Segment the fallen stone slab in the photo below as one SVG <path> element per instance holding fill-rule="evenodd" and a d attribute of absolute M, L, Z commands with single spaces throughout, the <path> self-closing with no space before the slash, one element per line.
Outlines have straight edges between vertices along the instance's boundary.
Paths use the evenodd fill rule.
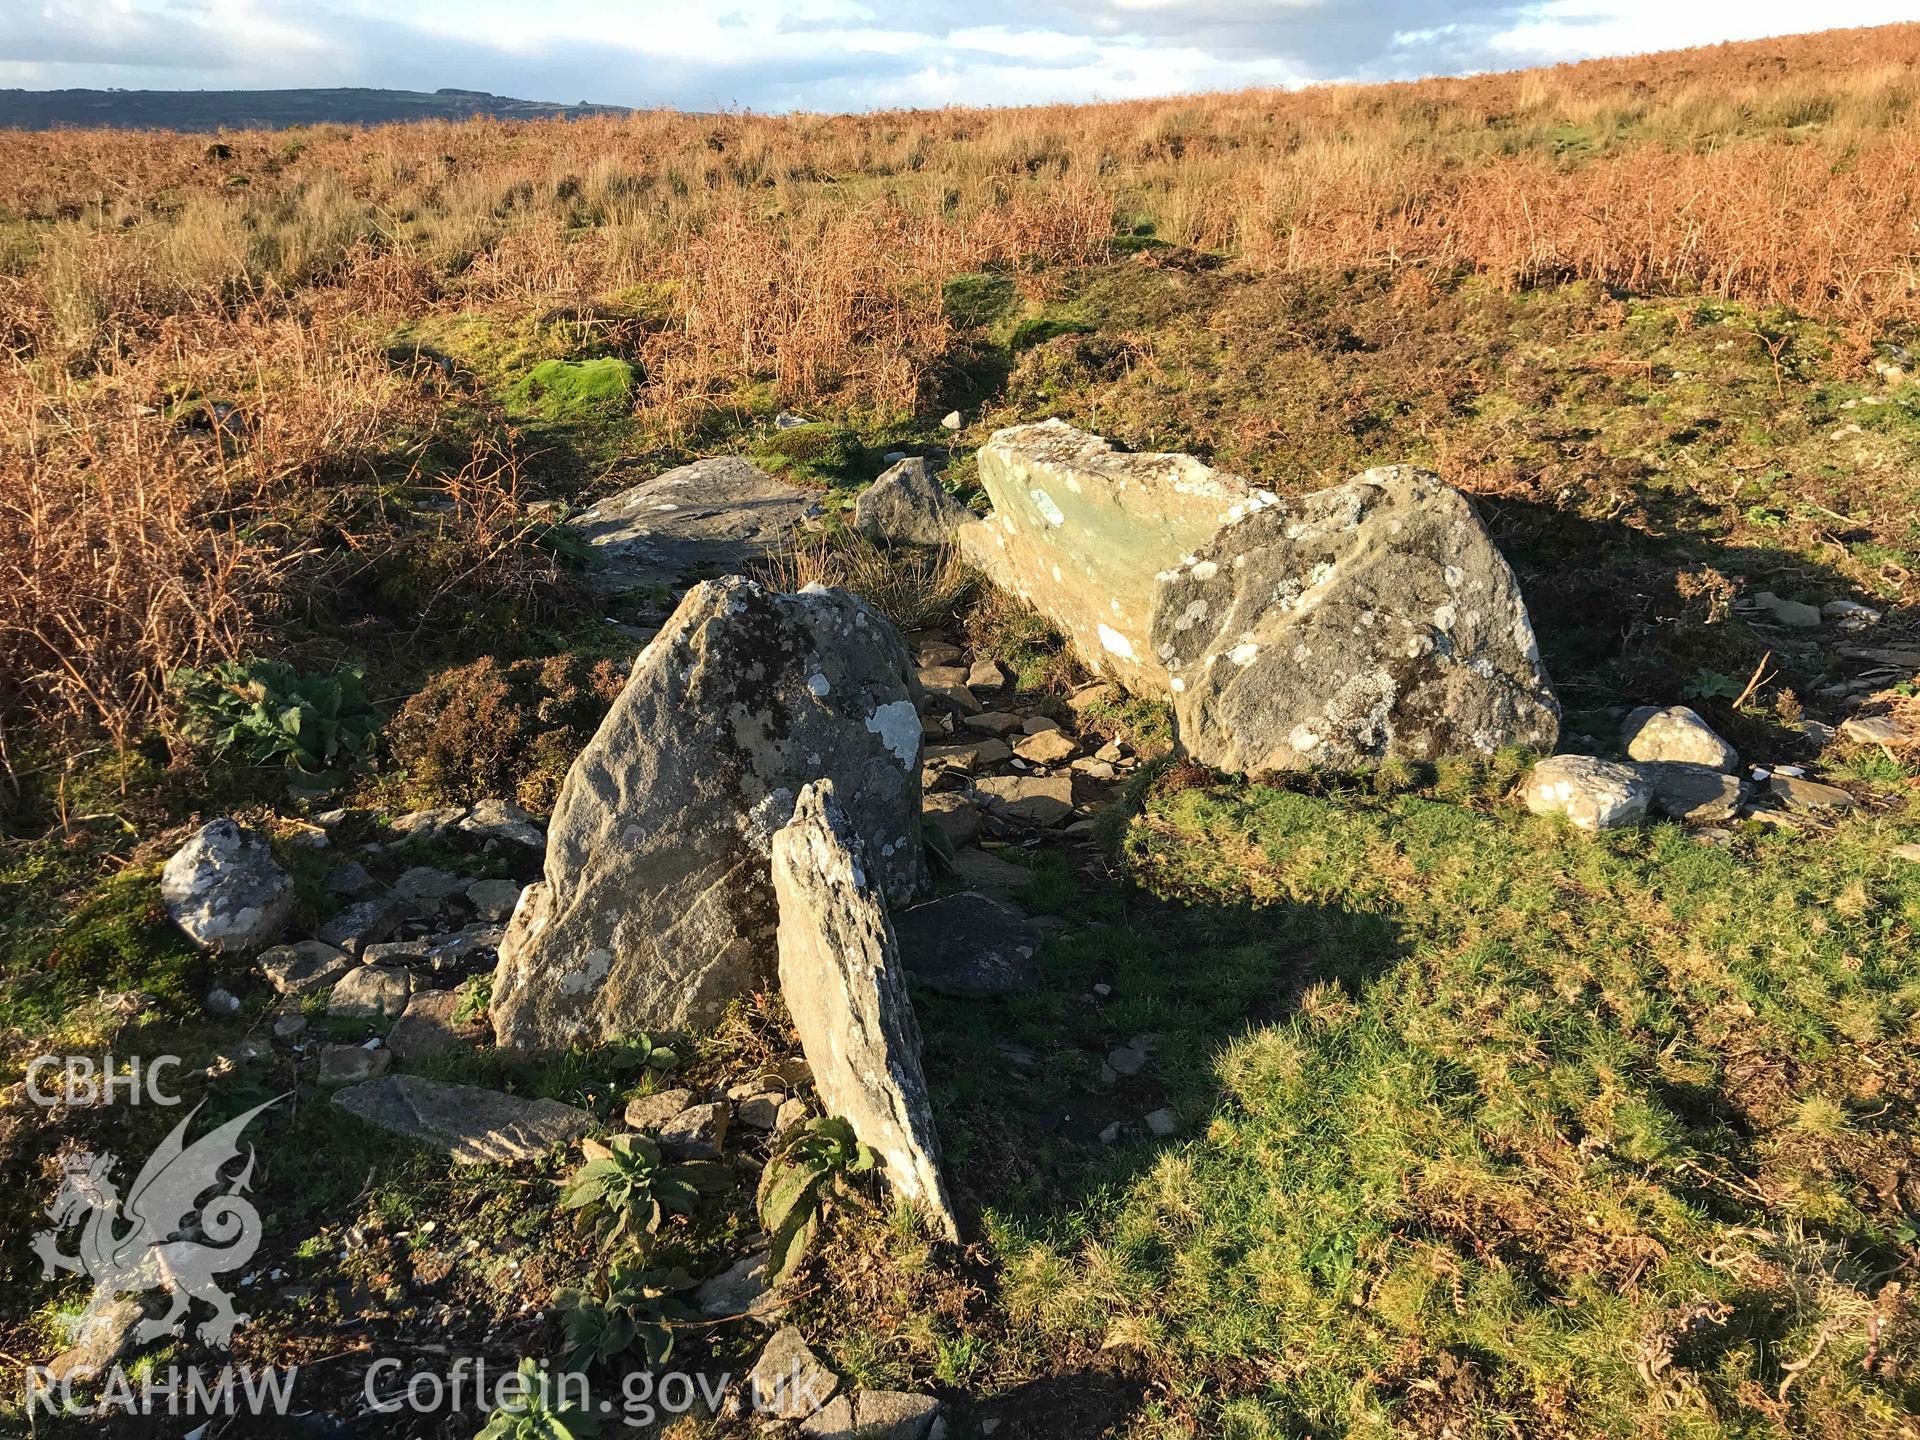
<path fill-rule="evenodd" d="M 536 1159 L 585 1135 L 594 1123 L 591 1113 L 555 1101 L 520 1097 L 476 1087 L 404 1075 L 393 1075 L 338 1091 L 333 1103 L 357 1118 L 449 1154 L 456 1162 L 478 1164 L 512 1163 Z"/>
<path fill-rule="evenodd" d="M 1534 815 L 1563 815 L 1574 827 L 1591 831 L 1640 823 L 1653 800 L 1654 788 L 1635 765 L 1580 755 L 1558 755 L 1539 761 L 1529 772 L 1520 789 L 1523 802 Z"/>
<path fill-rule="evenodd" d="M 921 1061 L 921 1039 L 882 892 L 875 884 L 867 848 L 835 797 L 832 782 L 815 782 L 802 791 L 790 822 L 773 837 L 773 884 L 779 907 L 778 943 L 780 984 L 824 1109 L 849 1121 L 856 1135 L 883 1158 L 886 1180 L 898 1195 L 921 1210 L 948 1238 L 958 1238 L 958 1225 L 940 1168 L 940 1149 Z"/>
<path fill-rule="evenodd" d="M 1427 471 L 1403 465 L 1377 468 L 1327 490 L 1253 507 L 1170 566 L 1156 595 L 1150 632 L 1155 655 L 1167 668 L 1180 746 L 1192 758 L 1221 770 L 1254 776 L 1318 768 L 1351 768 L 1388 759 L 1427 761 L 1451 755 L 1489 755 L 1511 744 L 1549 751 L 1558 738 L 1559 715 L 1517 582 L 1466 497 Z"/>
<path fill-rule="evenodd" d="M 532 814 L 511 801 L 497 798 L 479 800 L 458 823 L 461 835 L 485 842 L 500 840 L 533 849 L 543 848 L 546 838 L 545 832 Z"/>
<path fill-rule="evenodd" d="M 938 993 L 967 998 L 1005 994 L 1031 987 L 1037 978 L 1036 959 L 1042 939 L 1023 912 L 999 899 L 976 892 L 964 892 L 894 912 L 893 921 L 902 959 L 913 977 Z"/>
<path fill-rule="evenodd" d="M 1708 766 L 1675 761 L 1639 762 L 1637 769 L 1652 788 L 1651 809 L 1688 825 L 1714 825 L 1735 818 L 1744 797 L 1745 788 L 1739 778 Z"/>
<path fill-rule="evenodd" d="M 743 1316 L 767 1325 L 786 1307 L 771 1285 L 767 1270 L 768 1250 L 763 1246 L 750 1252 L 724 1270 L 702 1282 L 695 1291 L 693 1305 L 704 1318 L 717 1320 Z"/>
<path fill-rule="evenodd" d="M 604 563 L 589 574 L 596 587 L 616 593 L 657 586 L 678 590 L 697 578 L 738 573 L 785 543 L 797 525 L 818 510 L 818 496 L 775 477 L 738 457 L 713 457 L 679 467 L 598 503 L 572 520 L 570 527 Z"/>
<path fill-rule="evenodd" d="M 1842 788 L 1804 778 L 1776 774 L 1767 781 L 1769 792 L 1784 803 L 1789 810 L 1805 813 L 1854 809 L 1857 803 L 1854 797 Z"/>
<path fill-rule="evenodd" d="M 247 950 L 270 944 L 282 933 L 296 899 L 293 880 L 274 859 L 266 836 L 244 828 L 228 817 L 203 824 L 167 861 L 160 876 L 160 894 L 170 917 L 198 948 L 214 952 Z"/>
<path fill-rule="evenodd" d="M 800 1434 L 812 1440 L 926 1440 L 939 1412 L 939 1403 L 931 1397 L 904 1392 L 858 1391 L 835 1399 L 800 1424 Z"/>
<path fill-rule="evenodd" d="M 964 846 L 977 835 L 981 826 L 980 812 L 973 802 L 963 795 L 950 792 L 925 796 L 923 803 L 923 813 L 926 819 L 937 827 L 955 847 Z"/>
<path fill-rule="evenodd" d="M 1248 482 L 1183 454 L 1129 454 L 1114 449 L 1107 441 L 1056 419 L 996 431 L 978 453 L 978 474 L 994 508 L 986 519 L 958 531 L 960 551 L 998 586 L 1019 596 L 1050 619 L 1089 668 L 1141 694 L 1168 694 L 1167 673 L 1148 638 L 1160 577 L 1209 539 L 1234 512 L 1244 514 L 1256 495 Z"/>
<path fill-rule="evenodd" d="M 551 826 L 544 881 L 525 892 L 500 945 L 491 1009 L 497 1041 L 507 1047 L 555 1049 L 636 1032 L 693 1029 L 715 1021 L 729 1000 L 771 980 L 776 965 L 775 904 L 767 868 L 770 841 L 808 781 L 829 776 L 867 846 L 872 877 L 896 904 L 920 894 L 928 884 L 921 837 L 920 731 L 906 647 L 886 619 L 847 591 L 817 588 L 785 596 L 738 577 L 697 585 L 639 657 L 623 693 L 565 778 Z"/>
<path fill-rule="evenodd" d="M 386 1073 L 395 1058 L 387 1048 L 368 1049 L 352 1044 L 327 1044 L 322 1047 L 319 1054 L 318 1082 L 323 1086 L 332 1087 L 367 1081 Z"/>
<path fill-rule="evenodd" d="M 975 846 L 957 850 L 951 863 L 951 868 L 956 878 L 970 890 L 1005 895 L 1020 890 L 1033 880 L 1032 872 L 1025 867 L 1006 861 Z"/>

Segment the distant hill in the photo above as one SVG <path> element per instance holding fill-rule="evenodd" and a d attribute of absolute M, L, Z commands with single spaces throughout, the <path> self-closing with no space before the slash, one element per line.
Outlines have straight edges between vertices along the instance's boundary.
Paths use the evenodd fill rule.
<path fill-rule="evenodd" d="M 42 91 L 0 89 L 0 128 L 40 130 L 74 127 L 98 127 L 192 131 L 250 128 L 277 128 L 326 123 L 361 125 L 432 119 L 462 120 L 482 116 L 510 119 L 538 119 L 628 113 L 626 107 L 532 101 L 448 87 L 431 93 L 369 88 L 167 91 L 73 89 Z"/>

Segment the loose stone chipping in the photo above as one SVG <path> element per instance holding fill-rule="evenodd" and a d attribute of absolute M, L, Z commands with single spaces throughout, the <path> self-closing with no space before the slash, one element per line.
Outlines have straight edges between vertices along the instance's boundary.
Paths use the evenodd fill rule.
<path fill-rule="evenodd" d="M 816 587 L 788 596 L 735 576 L 695 586 L 639 658 L 623 693 L 566 778 L 550 828 L 544 880 L 524 893 L 501 944 L 491 1011 L 500 1045 L 549 1050 L 637 1031 L 695 1027 L 715 1020 L 729 998 L 770 981 L 776 968 L 775 905 L 768 867 L 769 842 L 809 780 L 830 777 L 868 851 L 875 882 L 892 903 L 904 903 L 927 885 L 920 822 L 919 730 L 912 718 L 912 666 L 903 642 L 886 621 L 851 593 Z"/>
<path fill-rule="evenodd" d="M 987 520 L 963 527 L 957 536 L 963 555 L 1001 587 L 1019 595 L 1053 621 L 1089 668 L 1147 696 L 1168 694 L 1168 677 L 1148 638 L 1159 578 L 1206 541 L 1231 517 L 1273 501 L 1243 480 L 1182 454 L 1128 454 L 1057 419 L 997 431 L 979 451 L 979 477 L 994 505 Z"/>
<path fill-rule="evenodd" d="M 950 1239 L 959 1237 L 955 1215 L 940 1169 L 940 1151 L 921 1061 L 921 1041 L 894 935 L 872 867 L 872 854 L 836 798 L 836 785 L 822 780 L 803 789 L 790 822 L 773 837 L 773 887 L 779 901 L 779 973 L 782 990 L 825 1111 L 846 1117 L 856 1135 L 883 1158 L 887 1180 L 898 1194 L 925 1212 Z"/>
<path fill-rule="evenodd" d="M 1511 743 L 1551 750 L 1560 718 L 1516 581 L 1465 497 L 1428 472 L 1408 465 L 1373 469 L 1342 485 L 1294 499 L 1253 504 L 1170 570 L 1160 588 L 1152 622 L 1153 653 L 1167 669 L 1181 745 L 1195 759 L 1224 770 L 1251 775 L 1495 751 Z"/>

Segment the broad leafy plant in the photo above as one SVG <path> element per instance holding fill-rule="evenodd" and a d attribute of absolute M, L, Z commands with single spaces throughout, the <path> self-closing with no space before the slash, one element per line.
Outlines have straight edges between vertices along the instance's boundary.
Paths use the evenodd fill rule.
<path fill-rule="evenodd" d="M 613 1137 L 606 1145 L 589 1144 L 589 1160 L 570 1177 L 560 1200 L 561 1209 L 578 1211 L 597 1228 L 602 1245 L 646 1249 L 668 1213 L 690 1214 L 702 1190 L 700 1166 L 666 1164 L 658 1146 L 644 1135 L 629 1134 Z"/>
<path fill-rule="evenodd" d="M 535 1359 L 521 1360 L 517 1373 L 522 1379 L 519 1396 L 508 1400 L 493 1412 L 474 1440 L 584 1440 L 599 1433 L 600 1420 L 590 1412 L 564 1401 L 554 1404 L 552 1394 L 553 1386 L 545 1370 Z"/>
<path fill-rule="evenodd" d="M 684 1271 L 649 1270 L 632 1263 L 615 1263 L 595 1290 L 565 1289 L 558 1292 L 555 1300 L 564 1313 L 565 1349 L 561 1357 L 570 1371 L 610 1360 L 638 1344 L 648 1364 L 658 1365 L 670 1357 L 674 1348 L 674 1324 L 699 1318 L 694 1310 L 678 1298 L 691 1284 Z"/>
<path fill-rule="evenodd" d="M 382 722 L 364 694 L 362 671 L 350 668 L 330 675 L 300 674 L 284 662 L 255 660 L 247 662 L 222 662 L 206 669 L 183 668 L 172 673 L 169 683 L 181 700 L 186 735 L 220 754 L 237 751 L 254 764 L 284 762 L 302 770 L 316 771 L 342 764 L 361 754 Z"/>
<path fill-rule="evenodd" d="M 858 1140 L 848 1119 L 829 1115 L 790 1128 L 781 1141 L 763 1173 L 757 1201 L 763 1226 L 770 1237 L 769 1272 L 775 1284 L 786 1280 L 800 1264 L 815 1237 L 821 1217 L 836 1199 L 851 1200 L 856 1194 L 850 1177 L 878 1169 L 876 1152 Z"/>

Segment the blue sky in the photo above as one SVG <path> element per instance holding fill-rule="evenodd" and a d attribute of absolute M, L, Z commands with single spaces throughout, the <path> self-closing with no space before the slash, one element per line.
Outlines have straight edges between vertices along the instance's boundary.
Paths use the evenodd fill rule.
<path fill-rule="evenodd" d="M 1916 18 L 1916 0 L 1834 0 L 1813 10 L 1799 0 L 1223 0 L 925 0 L 912 6 L 845 0 L 678 0 L 0 0 L 0 87 L 246 88 L 353 85 L 424 89 L 455 86 L 539 99 L 771 111 L 856 109 L 1116 98 L 1340 79 L 1383 79 L 1500 68 Z"/>

